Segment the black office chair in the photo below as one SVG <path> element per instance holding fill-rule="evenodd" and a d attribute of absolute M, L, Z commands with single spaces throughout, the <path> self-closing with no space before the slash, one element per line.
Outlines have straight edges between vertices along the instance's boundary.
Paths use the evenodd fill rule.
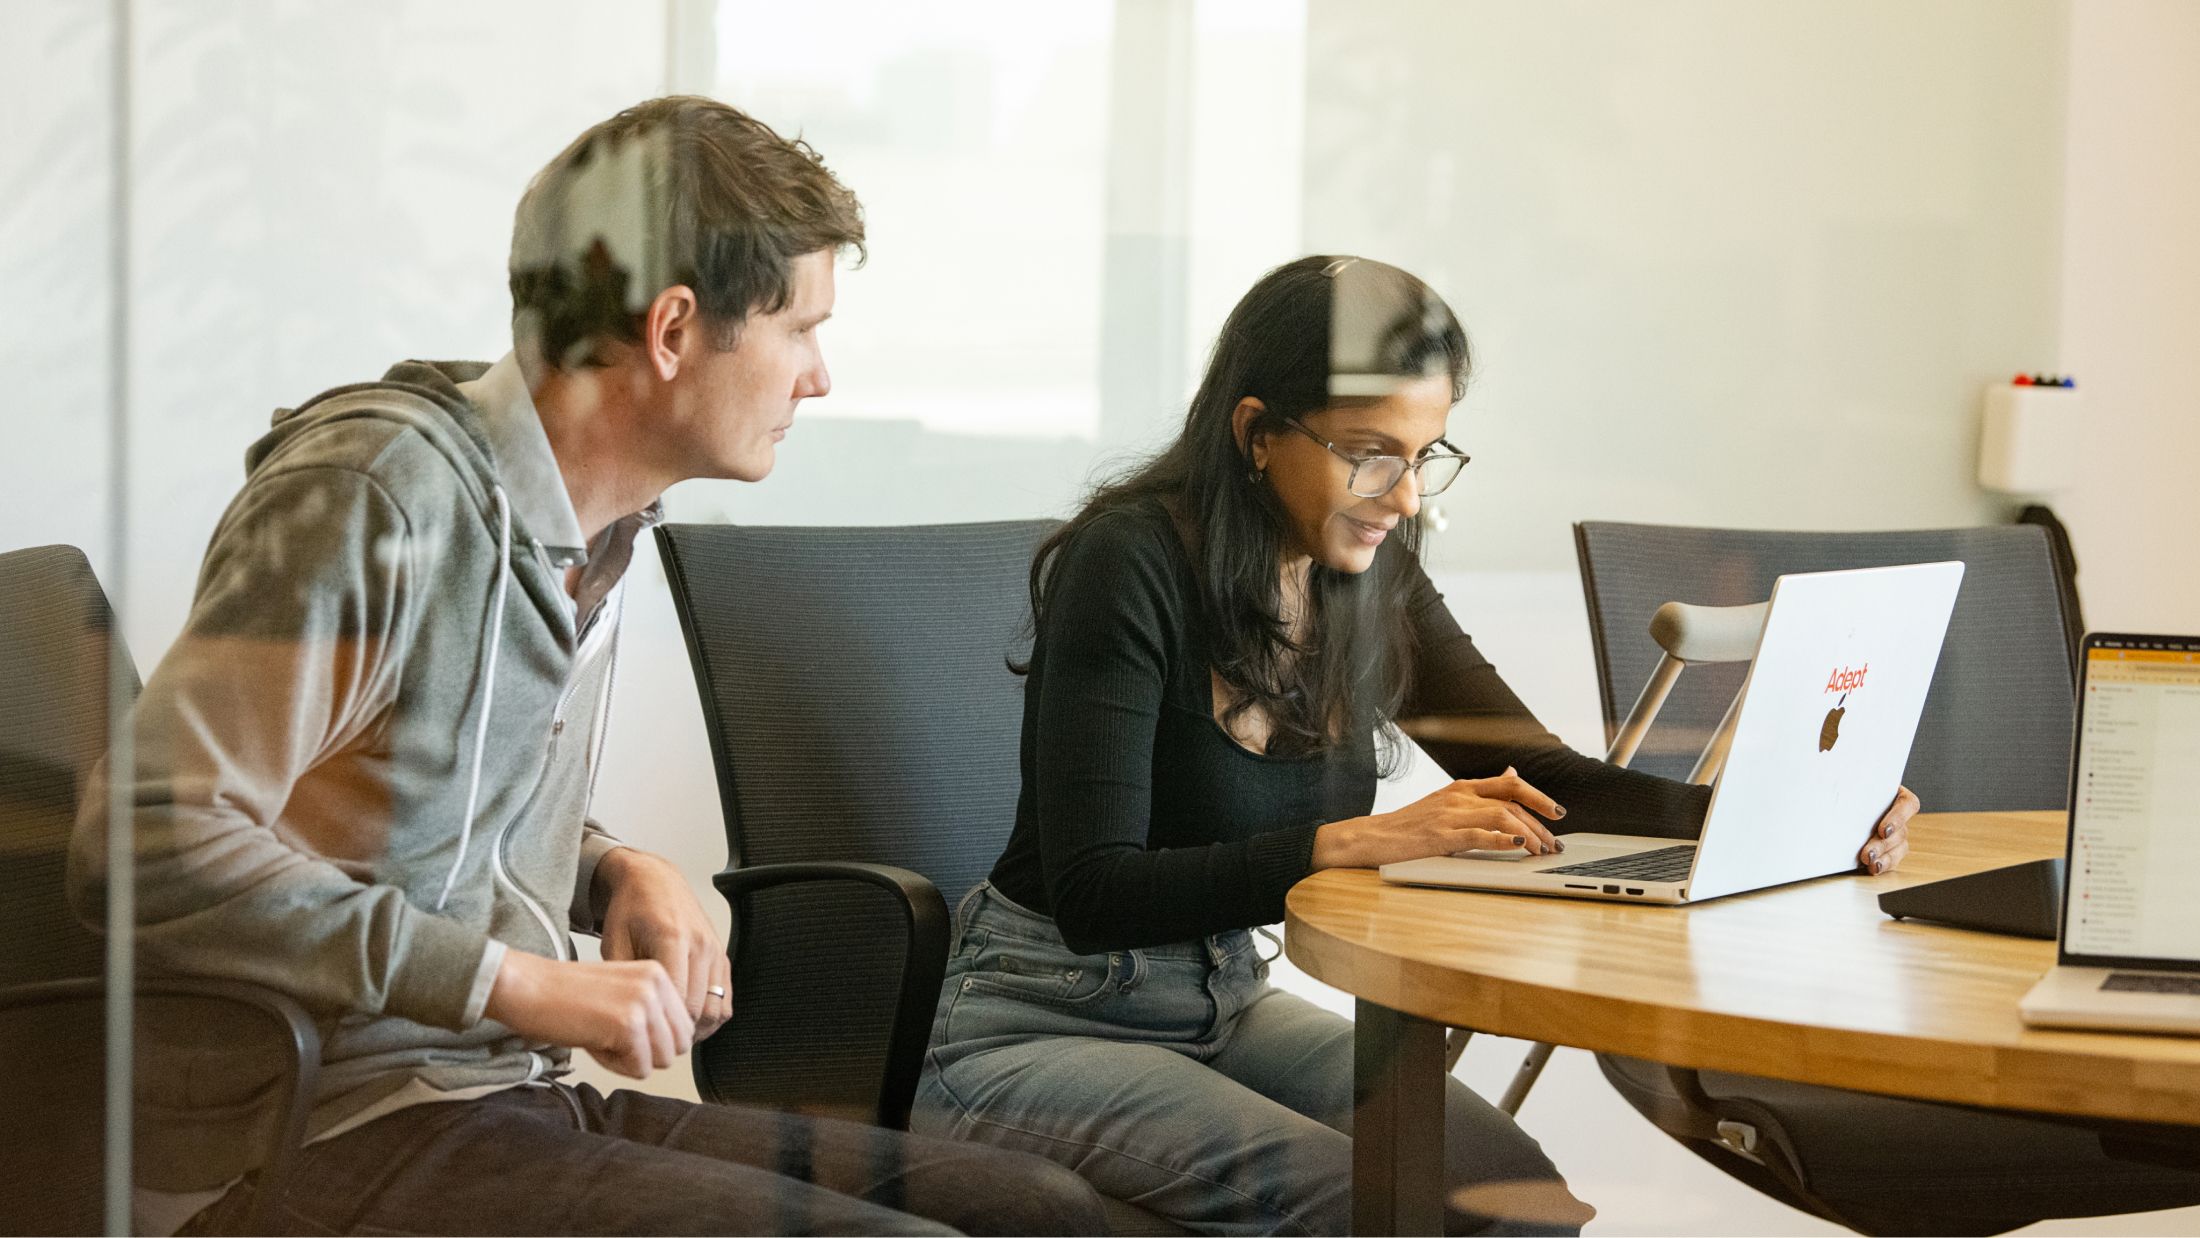
<path fill-rule="evenodd" d="M 2025 526 L 1877 533 L 1752 532 L 1591 522 L 1575 526 L 1607 736 L 1612 737 L 1663 653 L 1649 635 L 1651 615 L 1666 601 L 1725 606 L 1762 602 L 1779 574 L 1958 559 L 1968 567 L 1904 778 L 1930 810 L 2062 810 L 2074 715 L 2076 598 L 2041 529 Z M 2051 1217 L 2136 1211 L 2200 1203 L 2200 1173 L 2104 1155 L 2100 1130 L 2078 1122 L 1907 1100 L 1599 1055 L 1599 1065 L 1616 1090 L 1658 1127 L 1736 1178 L 1799 1208 L 1867 1233 L 1996 1233 Z M 1742 685 L 1746 661 L 1694 667 L 1678 679 L 1632 765 L 1684 779 Z"/>
<path fill-rule="evenodd" d="M 1953 559 L 1966 562 L 1966 574 L 1917 733 L 1905 781 L 1933 811 L 2060 810 L 2064 797 L 2075 704 L 2075 595 L 2037 526 L 2011 526 L 1873 533 L 1762 532 L 1591 522 L 1576 525 L 1577 551 L 1587 602 L 1606 737 L 1611 738 L 1662 654 L 1648 634 L 1651 616 L 1667 600 L 1716 606 L 1764 602 L 1777 575 Z M 1715 728 L 1741 687 L 1749 664 L 1737 662 L 1692 669 L 1677 682 L 1631 766 L 1675 778 L 1686 778 L 1704 734 Z"/>
<path fill-rule="evenodd" d="M 0 1056 L 12 1065 L 7 1095 L 17 1119 L 0 1124 L 0 1230 L 23 1233 L 97 1233 L 102 1231 L 105 1046 L 104 945 L 67 906 L 63 883 L 68 841 L 84 781 L 109 744 L 109 649 L 119 639 L 103 592 L 82 553 L 69 546 L 48 546 L 0 554 L 0 941 Z M 238 982 L 145 975 L 135 988 L 140 1060 L 148 1036 L 173 1048 L 186 1040 L 231 1060 L 243 1053 L 270 1064 L 267 1089 L 238 1103 L 261 1112 L 256 1146 L 243 1152 L 271 1184 L 284 1181 L 302 1136 L 319 1056 L 319 1034 L 298 1004 L 281 995 Z M 164 1190 L 213 1185 L 167 1181 L 160 1163 L 141 1156 L 136 1181 Z M 158 1119 L 141 1108 L 136 1117 L 142 1147 L 145 1123 Z M 254 1232 L 272 1232 L 269 1217 L 254 1216 Z"/>
<path fill-rule="evenodd" d="M 691 1057 L 703 1098 L 827 1114 L 905 1129 L 949 950 L 949 908 L 984 877 L 1006 844 L 1018 796 L 1022 685 L 1007 665 L 1028 647 L 1028 573 L 1033 551 L 1056 522 L 1030 521 L 898 528 L 766 528 L 669 524 L 657 538 L 694 666 L 716 763 L 730 863 L 713 881 L 732 907 L 733 1018 Z M 1109 1200 L 1116 1233 L 1182 1233 L 1141 1208 Z"/>

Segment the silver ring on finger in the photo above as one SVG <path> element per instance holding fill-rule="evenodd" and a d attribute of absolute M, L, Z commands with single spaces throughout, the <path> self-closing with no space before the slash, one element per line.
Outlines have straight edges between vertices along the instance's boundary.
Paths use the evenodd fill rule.
<path fill-rule="evenodd" d="M 707 986 L 706 992 L 710 995 L 721 999 L 728 996 L 727 990 L 724 987 L 716 985 Z"/>

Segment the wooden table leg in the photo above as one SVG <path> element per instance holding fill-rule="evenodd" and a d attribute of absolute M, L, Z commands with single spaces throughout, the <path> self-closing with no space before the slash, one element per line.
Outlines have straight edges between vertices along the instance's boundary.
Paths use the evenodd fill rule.
<path fill-rule="evenodd" d="M 1443 1233 L 1444 1165 L 1445 1027 L 1362 999 L 1356 1002 L 1354 1073 L 1353 1225 L 1355 1235 Z"/>

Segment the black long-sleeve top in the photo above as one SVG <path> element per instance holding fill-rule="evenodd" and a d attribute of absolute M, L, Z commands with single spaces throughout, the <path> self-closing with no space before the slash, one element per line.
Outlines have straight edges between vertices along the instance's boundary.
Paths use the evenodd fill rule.
<path fill-rule="evenodd" d="M 1372 731 L 1307 757 L 1282 758 L 1251 752 L 1230 738 L 1213 716 L 1210 658 L 1194 567 L 1166 511 L 1149 504 L 1103 515 L 1069 539 L 1052 564 L 1026 685 L 1021 745 L 1022 786 L 1014 831 L 990 878 L 1007 898 L 1053 918 L 1070 948 L 1090 954 L 1169 943 L 1281 920 L 1286 891 L 1309 872 L 1317 827 L 1371 812 L 1378 777 Z M 1492 777 L 1510 766 L 1569 810 L 1555 829 L 1694 838 L 1708 808 L 1709 790 L 1619 768 L 1570 750 L 1535 719 L 1460 628 L 1418 563 L 1407 562 L 1416 652 L 1407 715 L 1473 719 L 1472 741 L 1426 746 L 1452 778 Z"/>

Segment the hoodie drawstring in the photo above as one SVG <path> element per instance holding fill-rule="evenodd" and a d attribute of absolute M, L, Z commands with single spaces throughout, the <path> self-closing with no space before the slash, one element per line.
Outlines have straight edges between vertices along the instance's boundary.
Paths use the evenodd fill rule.
<path fill-rule="evenodd" d="M 482 679 L 481 705 L 477 722 L 472 763 L 457 855 L 436 905 L 436 911 L 442 911 L 452 893 L 465 860 L 475 822 L 503 628 L 503 616 L 511 573 L 512 515 L 507 497 L 501 486 L 493 487 L 492 498 L 498 521 L 498 571 L 493 600 L 487 623 L 487 654 Z"/>

